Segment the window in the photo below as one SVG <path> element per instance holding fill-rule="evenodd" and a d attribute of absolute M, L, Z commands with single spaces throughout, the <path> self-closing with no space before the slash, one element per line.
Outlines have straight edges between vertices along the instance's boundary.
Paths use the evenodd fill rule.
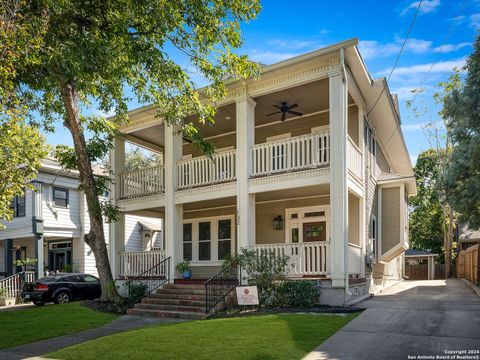
<path fill-rule="evenodd" d="M 192 259 L 192 224 L 190 223 L 185 223 L 187 224 L 183 224 L 183 259 L 186 261 L 191 261 Z"/>
<path fill-rule="evenodd" d="M 98 279 L 93 276 L 89 275 L 85 275 L 84 277 L 84 281 L 88 283 L 98 283 L 99 281 Z"/>
<path fill-rule="evenodd" d="M 377 221 L 375 216 L 372 216 L 371 225 L 371 245 L 372 249 L 371 250 L 373 255 L 376 257 L 377 251 Z"/>
<path fill-rule="evenodd" d="M 305 212 L 304 215 L 305 218 L 310 217 L 324 217 L 325 215 L 325 211 L 316 211 L 312 212 Z"/>
<path fill-rule="evenodd" d="M 13 211 L 13 216 L 16 217 L 22 217 L 26 216 L 25 213 L 25 193 L 22 195 L 15 196 L 11 204 L 11 207 Z"/>
<path fill-rule="evenodd" d="M 299 243 L 299 229 L 297 228 L 292 228 L 291 231 L 291 242 L 294 243 Z"/>
<path fill-rule="evenodd" d="M 68 205 L 68 189 L 54 187 L 53 190 L 53 201 L 55 206 L 62 207 L 67 207 Z"/>
<path fill-rule="evenodd" d="M 209 222 L 200 222 L 199 225 L 199 259 L 200 261 L 205 260 L 211 260 L 211 223 Z"/>
<path fill-rule="evenodd" d="M 218 260 L 222 260 L 229 256 L 231 252 L 231 220 L 230 219 L 226 220 L 219 220 L 218 223 Z"/>

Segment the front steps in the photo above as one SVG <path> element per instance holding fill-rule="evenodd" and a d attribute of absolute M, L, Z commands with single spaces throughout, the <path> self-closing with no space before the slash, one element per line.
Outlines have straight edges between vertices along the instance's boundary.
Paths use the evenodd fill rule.
<path fill-rule="evenodd" d="M 149 297 L 143 298 L 140 303 L 135 304 L 134 308 L 128 310 L 127 314 L 136 315 L 185 319 L 203 319 L 207 316 L 205 309 L 206 294 L 204 285 L 200 284 L 166 284 L 163 288 L 158 290 Z M 219 304 L 221 308 L 224 304 Z"/>

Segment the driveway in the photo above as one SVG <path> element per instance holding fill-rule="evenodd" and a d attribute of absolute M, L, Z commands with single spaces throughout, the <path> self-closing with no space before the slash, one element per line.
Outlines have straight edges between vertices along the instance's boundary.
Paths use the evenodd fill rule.
<path fill-rule="evenodd" d="M 400 283 L 386 290 L 381 294 L 362 302 L 358 306 L 366 310 L 307 356 L 308 360 L 333 359 L 345 360 L 408 359 L 442 359 L 435 355 L 447 355 L 448 351 L 477 350 L 473 357 L 465 357 L 465 359 L 480 359 L 480 299 L 472 289 L 459 280 L 411 281 Z M 452 355 L 443 359 L 455 359 Z"/>

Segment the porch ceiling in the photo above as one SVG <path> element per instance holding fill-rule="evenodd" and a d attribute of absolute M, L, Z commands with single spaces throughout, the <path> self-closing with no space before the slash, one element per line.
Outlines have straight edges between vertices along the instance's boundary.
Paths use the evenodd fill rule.
<path fill-rule="evenodd" d="M 323 185 L 319 185 L 290 189 L 286 189 L 279 191 L 262 192 L 256 194 L 256 203 L 260 202 L 278 200 L 286 200 L 290 199 L 310 197 L 323 196 L 329 196 L 329 185 L 324 183 Z"/>
<path fill-rule="evenodd" d="M 184 211 L 205 209 L 208 208 L 213 208 L 227 206 L 235 206 L 236 204 L 236 197 L 225 197 L 227 198 L 223 198 L 201 201 L 199 202 L 185 203 L 183 207 Z"/>

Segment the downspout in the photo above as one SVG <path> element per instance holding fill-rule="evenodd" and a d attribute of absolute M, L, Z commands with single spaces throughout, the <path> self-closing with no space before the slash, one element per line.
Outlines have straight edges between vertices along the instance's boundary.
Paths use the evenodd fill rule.
<path fill-rule="evenodd" d="M 345 234 L 346 229 L 344 229 L 344 234 L 343 238 L 344 246 L 344 262 L 345 284 L 345 294 L 349 297 L 353 295 L 349 289 L 349 280 L 348 257 L 348 249 L 349 251 L 348 242 L 348 235 Z M 344 81 L 348 86 L 347 77 L 347 73 L 345 67 L 345 59 L 344 48 L 340 48 L 340 64 L 342 71 Z M 346 200 L 344 200 L 343 209 L 345 215 L 348 220 L 348 212 L 346 211 L 348 204 L 348 190 Z M 345 163 L 345 168 L 346 170 L 348 165 L 347 162 L 347 153 L 348 149 L 345 149 L 344 159 Z M 344 105 L 348 108 L 348 89 L 347 91 L 347 104 Z M 347 131 L 347 128 L 344 129 Z"/>

